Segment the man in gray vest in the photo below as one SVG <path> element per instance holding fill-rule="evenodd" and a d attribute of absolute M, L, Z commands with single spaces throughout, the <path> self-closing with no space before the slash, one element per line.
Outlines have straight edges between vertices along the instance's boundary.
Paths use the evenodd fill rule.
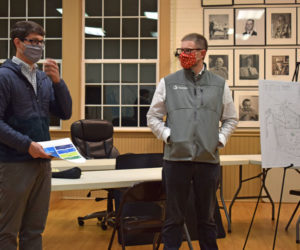
<path fill-rule="evenodd" d="M 147 116 L 148 125 L 157 137 L 165 142 L 164 155 L 163 175 L 166 187 L 167 201 L 166 218 L 162 233 L 163 235 L 164 249 L 179 249 L 182 241 L 182 231 L 189 192 L 192 183 L 195 194 L 195 206 L 197 214 L 197 223 L 199 242 L 201 250 L 219 249 L 216 242 L 217 233 L 214 218 L 214 213 L 216 201 L 216 194 L 220 173 L 218 147 L 224 147 L 230 135 L 234 130 L 237 124 L 237 117 L 230 90 L 224 79 L 206 69 L 204 61 L 208 45 L 206 38 L 199 34 L 193 33 L 185 36 L 181 41 L 181 48 L 177 49 L 176 54 L 179 58 L 182 69 L 163 78 L 158 85 Z M 221 121 L 221 126 L 219 129 L 219 121 Z M 164 116 L 166 116 L 166 122 L 164 122 Z"/>

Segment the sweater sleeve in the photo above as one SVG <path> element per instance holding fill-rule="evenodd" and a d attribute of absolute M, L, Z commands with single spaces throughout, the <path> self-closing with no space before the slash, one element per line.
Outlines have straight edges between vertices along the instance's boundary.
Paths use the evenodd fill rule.
<path fill-rule="evenodd" d="M 64 120 L 70 119 L 70 118 L 72 114 L 72 101 L 71 96 L 67 87 L 66 83 L 61 79 L 60 83 L 55 83 L 57 84 L 52 83 L 52 90 L 53 90 L 50 103 L 50 112 L 59 118 L 63 119 Z"/>

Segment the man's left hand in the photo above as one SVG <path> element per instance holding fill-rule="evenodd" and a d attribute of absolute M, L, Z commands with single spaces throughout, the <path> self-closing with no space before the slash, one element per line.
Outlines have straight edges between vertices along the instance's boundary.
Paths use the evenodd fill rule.
<path fill-rule="evenodd" d="M 53 83 L 58 83 L 60 82 L 60 78 L 59 69 L 57 63 L 52 59 L 46 59 L 45 63 L 44 64 L 44 72 L 49 76 Z"/>

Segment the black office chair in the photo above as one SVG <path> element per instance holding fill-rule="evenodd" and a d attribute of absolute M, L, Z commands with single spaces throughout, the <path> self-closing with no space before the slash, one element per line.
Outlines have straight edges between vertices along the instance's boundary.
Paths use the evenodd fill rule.
<path fill-rule="evenodd" d="M 84 157 L 88 159 L 115 158 L 119 155 L 118 151 L 113 145 L 113 126 L 110 122 L 105 120 L 91 119 L 87 119 L 85 120 L 79 120 L 75 122 L 71 125 L 71 138 L 73 142 L 80 154 Z M 101 222 L 101 226 L 104 231 L 107 227 L 108 219 L 112 216 L 113 212 L 113 189 L 106 189 L 108 192 L 107 198 L 97 198 L 94 200 L 99 201 L 107 199 L 107 210 L 93 213 L 82 217 L 78 217 L 78 224 L 82 227 L 84 224 L 84 220 L 93 218 L 97 218 Z M 87 196 L 89 197 L 91 194 L 91 190 Z"/>
<path fill-rule="evenodd" d="M 119 239 L 121 242 L 123 250 L 125 249 L 126 242 L 125 235 L 128 235 L 133 232 L 140 238 L 144 232 L 145 233 L 152 234 L 153 242 L 153 249 L 158 249 L 160 244 L 160 234 L 164 219 L 164 207 L 165 193 L 163 189 L 161 181 L 147 181 L 136 184 L 129 188 L 123 193 L 121 202 L 116 215 L 114 227 L 108 248 L 110 250 L 112 246 L 116 231 L 118 230 L 120 233 Z M 160 213 L 158 217 L 150 213 L 144 213 L 144 211 L 136 210 L 130 214 L 125 209 L 127 205 L 136 204 L 134 205 L 142 204 L 143 207 L 146 204 L 152 205 L 155 203 L 160 209 Z M 155 237 L 155 234 L 159 235 L 159 237 Z M 140 243 L 135 243 L 133 245 L 137 245 Z"/>
<path fill-rule="evenodd" d="M 296 243 L 300 243 L 300 216 L 299 216 L 297 221 L 296 224 Z M 295 215 L 298 209 L 300 204 L 300 200 L 299 200 L 297 205 L 290 218 L 286 227 L 285 228 L 286 232 L 287 231 L 289 226 Z M 290 190 L 289 194 L 294 195 L 300 196 L 300 190 Z"/>
<path fill-rule="evenodd" d="M 163 153 L 154 153 L 134 154 L 127 154 L 119 155 L 116 159 L 116 169 L 130 169 L 147 168 L 151 168 L 162 167 L 163 163 Z M 122 216 L 129 217 L 138 215 L 143 217 L 145 216 L 156 219 L 161 218 L 162 211 L 160 206 L 153 202 L 141 202 L 137 203 L 125 204 L 123 208 Z M 149 232 L 146 230 L 137 234 L 136 232 L 128 232 L 124 233 L 123 238 L 119 229 L 118 232 L 118 240 L 120 244 L 129 245 L 138 245 L 149 244 L 153 243 L 154 248 L 158 249 L 161 239 L 161 234 L 153 234 L 153 232 Z M 114 192 L 114 196 L 116 213 L 118 212 L 120 205 L 120 201 L 122 200 L 123 194 L 127 189 L 116 189 Z M 190 249 L 192 249 L 192 246 L 190 236 L 186 224 L 184 224 L 184 236 L 188 242 Z"/>

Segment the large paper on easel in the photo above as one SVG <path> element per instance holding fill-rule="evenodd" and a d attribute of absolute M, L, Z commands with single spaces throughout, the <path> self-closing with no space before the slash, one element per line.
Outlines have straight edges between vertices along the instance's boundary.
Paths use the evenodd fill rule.
<path fill-rule="evenodd" d="M 259 106 L 260 128 L 262 163 L 262 167 L 266 168 L 279 167 L 286 167 L 292 164 L 295 166 L 300 166 L 300 82 L 288 82 L 265 80 L 259 80 Z"/>
<path fill-rule="evenodd" d="M 48 141 L 39 142 L 37 143 L 41 144 L 46 153 L 51 155 L 53 157 L 59 158 L 65 160 L 77 163 L 82 163 L 86 161 L 86 159 L 82 156 L 80 154 L 72 142 L 69 138 L 65 138 L 63 139 L 54 140 Z"/>

